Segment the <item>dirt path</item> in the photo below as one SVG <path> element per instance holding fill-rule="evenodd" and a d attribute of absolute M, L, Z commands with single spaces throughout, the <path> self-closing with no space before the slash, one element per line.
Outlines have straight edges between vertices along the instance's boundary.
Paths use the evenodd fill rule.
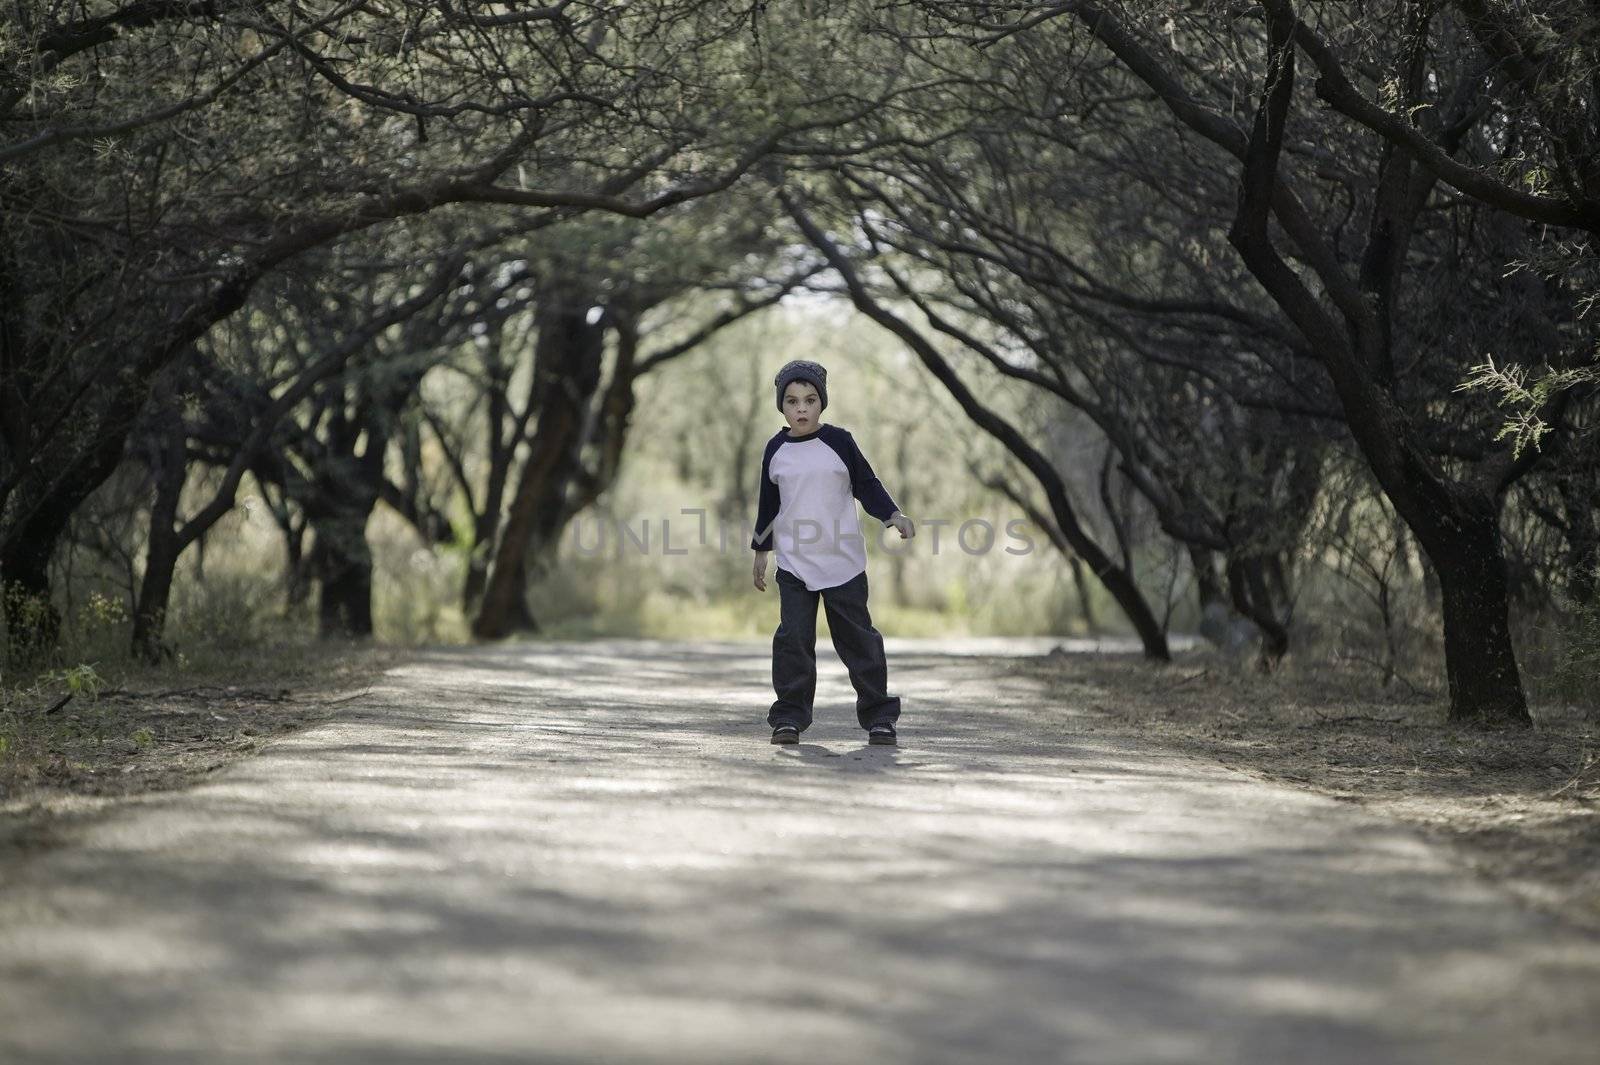
<path fill-rule="evenodd" d="M 1085 733 L 1072 706 L 1048 706 L 1040 684 L 942 643 L 890 639 L 891 679 L 905 701 L 902 748 L 868 748 L 855 727 L 843 668 L 824 650 L 817 723 L 797 750 L 767 744 L 768 650 L 761 644 L 607 641 L 423 652 L 329 722 L 287 737 L 190 791 L 150 797 L 73 829 L 68 844 L 30 858 L 0 901 L 0 1061 L 82 1063 L 797 1062 L 1358 1063 L 1564 1063 L 1588 1060 L 1600 1038 L 1600 944 L 1462 873 L 1441 850 L 1344 805 L 1181 756 Z"/>

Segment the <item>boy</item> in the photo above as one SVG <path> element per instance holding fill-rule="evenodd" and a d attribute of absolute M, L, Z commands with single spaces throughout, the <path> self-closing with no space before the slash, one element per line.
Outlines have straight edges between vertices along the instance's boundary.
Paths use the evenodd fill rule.
<path fill-rule="evenodd" d="M 857 717 L 871 744 L 895 745 L 900 699 L 887 693 L 887 670 L 883 639 L 870 620 L 864 544 L 854 501 L 859 500 L 873 517 L 898 530 L 902 539 L 915 535 L 912 521 L 898 510 L 848 431 L 819 421 L 827 404 L 826 369 L 814 362 L 794 359 L 775 376 L 777 404 L 789 425 L 769 440 L 763 455 L 757 517 L 751 547 L 756 551 L 753 573 L 755 587 L 764 592 L 767 554 L 776 546 L 778 563 L 775 574 L 780 594 L 780 623 L 774 635 L 772 673 L 776 699 L 767 715 L 774 743 L 798 743 L 800 733 L 810 726 L 816 677 L 815 630 L 818 597 L 823 601 L 836 651 L 847 668 L 857 695 Z"/>

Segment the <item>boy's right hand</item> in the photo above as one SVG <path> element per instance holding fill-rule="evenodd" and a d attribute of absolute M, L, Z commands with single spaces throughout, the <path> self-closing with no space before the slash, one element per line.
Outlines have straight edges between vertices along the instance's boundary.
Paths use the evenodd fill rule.
<path fill-rule="evenodd" d="M 754 586 L 759 590 L 765 591 L 766 586 L 766 568 L 768 552 L 762 551 L 757 551 L 754 556 L 753 571 Z"/>

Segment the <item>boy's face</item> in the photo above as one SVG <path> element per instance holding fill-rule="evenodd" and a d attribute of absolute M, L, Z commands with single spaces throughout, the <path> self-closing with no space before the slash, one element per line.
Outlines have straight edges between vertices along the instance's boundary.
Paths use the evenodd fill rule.
<path fill-rule="evenodd" d="M 820 397 L 815 386 L 807 382 L 793 381 L 786 385 L 783 402 L 783 412 L 791 431 L 797 434 L 804 434 L 813 431 L 819 423 L 820 413 Z"/>

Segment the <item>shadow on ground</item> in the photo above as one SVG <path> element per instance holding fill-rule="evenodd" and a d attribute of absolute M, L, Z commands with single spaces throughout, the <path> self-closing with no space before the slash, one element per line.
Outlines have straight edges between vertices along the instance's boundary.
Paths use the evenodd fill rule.
<path fill-rule="evenodd" d="M 768 744 L 769 661 L 763 644 L 606 641 L 424 651 L 332 722 L 284 740 L 190 793 L 156 797 L 83 829 L 71 846 L 37 857 L 0 905 L 0 1059 L 19 1062 L 1312 1062 L 1571 1062 L 1591 1052 L 1600 1031 L 1600 948 L 1471 879 L 1413 836 L 1314 796 L 1261 783 L 1213 765 L 1073 730 L 1075 707 L 1047 705 L 1037 681 L 1003 675 L 992 660 L 901 640 L 891 645 L 891 681 L 904 700 L 901 749 L 866 746 L 841 666 L 824 662 L 815 724 L 797 749 Z"/>

